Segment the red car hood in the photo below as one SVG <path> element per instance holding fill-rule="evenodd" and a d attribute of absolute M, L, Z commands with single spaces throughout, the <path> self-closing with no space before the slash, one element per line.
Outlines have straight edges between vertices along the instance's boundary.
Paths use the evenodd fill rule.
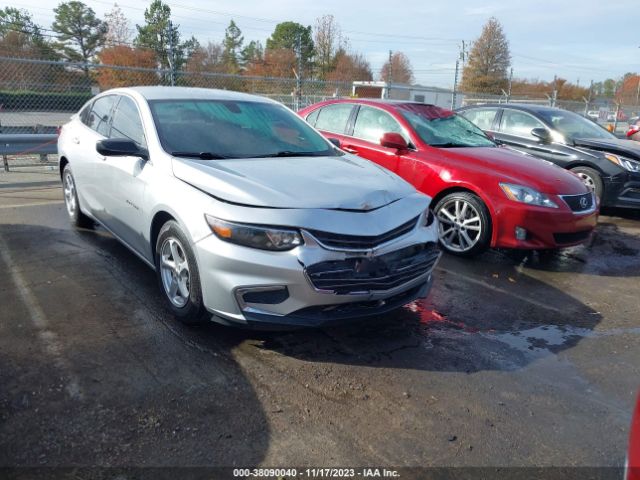
<path fill-rule="evenodd" d="M 547 161 L 507 148 L 468 147 L 464 148 L 446 148 L 439 149 L 443 163 L 459 167 L 494 176 L 498 182 L 505 182 L 528 186 L 544 193 L 570 195 L 587 193 L 588 189 L 577 176 Z"/>

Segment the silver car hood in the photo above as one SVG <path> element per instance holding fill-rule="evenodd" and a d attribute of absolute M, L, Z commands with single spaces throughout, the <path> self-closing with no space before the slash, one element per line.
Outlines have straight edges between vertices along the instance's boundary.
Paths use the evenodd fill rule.
<path fill-rule="evenodd" d="M 207 160 L 197 160 L 173 157 L 173 172 L 177 178 L 221 200 L 243 205 L 278 208 L 306 208 L 368 210 L 379 208 L 414 193 L 415 189 L 401 178 L 371 162 L 352 155 L 343 156 Z"/>

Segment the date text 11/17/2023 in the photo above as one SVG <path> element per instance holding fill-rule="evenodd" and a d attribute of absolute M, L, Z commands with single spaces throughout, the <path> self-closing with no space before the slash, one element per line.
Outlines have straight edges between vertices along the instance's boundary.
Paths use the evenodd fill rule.
<path fill-rule="evenodd" d="M 290 468 L 257 468 L 233 469 L 233 476 L 237 478 L 294 478 L 298 477 L 303 478 L 397 478 L 401 475 L 396 470 L 383 468 L 374 468 L 367 467 L 363 468 L 306 468 L 302 469 Z"/>

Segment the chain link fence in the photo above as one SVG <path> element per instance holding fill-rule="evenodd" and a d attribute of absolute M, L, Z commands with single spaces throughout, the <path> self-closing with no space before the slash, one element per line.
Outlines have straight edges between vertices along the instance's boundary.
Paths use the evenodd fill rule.
<path fill-rule="evenodd" d="M 69 116 L 78 111 L 84 103 L 98 93 L 111 88 L 138 85 L 170 85 L 231 90 L 261 95 L 271 98 L 295 110 L 329 98 L 348 96 L 351 92 L 351 83 L 329 82 L 291 78 L 258 77 L 199 71 L 182 71 L 172 72 L 168 70 L 125 66 L 74 63 L 46 60 L 0 56 L 0 133 L 55 133 L 57 128 L 68 121 Z"/>
<path fill-rule="evenodd" d="M 549 97 L 540 97 L 493 95 L 456 92 L 443 88 L 396 85 L 379 86 L 381 82 L 354 82 L 365 84 L 362 90 L 357 90 L 352 83 L 323 81 L 308 79 L 262 77 L 209 72 L 202 69 L 176 71 L 120 65 L 86 64 L 37 59 L 20 56 L 18 52 L 2 51 L 0 55 L 0 134 L 39 133 L 55 133 L 58 127 L 66 122 L 88 100 L 98 93 L 111 88 L 138 85 L 171 85 L 221 89 L 238 91 L 261 95 L 271 98 L 295 110 L 331 98 L 348 97 L 354 93 L 363 97 L 385 97 L 417 101 L 435 104 L 446 108 L 477 104 L 514 102 L 547 105 L 552 103 Z M 585 115 L 591 107 L 589 103 L 561 100 L 556 100 L 556 106 Z"/>

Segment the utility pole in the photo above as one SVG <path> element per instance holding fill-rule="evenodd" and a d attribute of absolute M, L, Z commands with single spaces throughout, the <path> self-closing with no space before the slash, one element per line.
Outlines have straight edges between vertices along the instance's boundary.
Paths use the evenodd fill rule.
<path fill-rule="evenodd" d="M 302 98 L 302 67 L 303 69 L 302 60 L 302 42 L 301 33 L 298 32 L 296 45 L 297 55 L 298 73 L 296 77 L 297 78 L 296 85 L 296 104 L 297 102 L 296 110 L 301 108 Z"/>
<path fill-rule="evenodd" d="M 585 100 L 585 105 L 584 116 L 587 117 L 587 116 L 592 98 L 593 92 L 593 86 L 594 82 L 595 81 L 591 80 L 589 90 L 589 94 L 588 98 L 583 97 L 584 102 Z"/>
<path fill-rule="evenodd" d="M 550 106 L 555 108 L 557 99 L 558 94 L 557 87 L 557 75 L 554 75 L 553 86 L 553 90 L 552 95 L 550 99 L 551 104 Z"/>
<path fill-rule="evenodd" d="M 393 72 L 392 65 L 393 54 L 392 50 L 389 50 L 388 70 L 387 75 L 387 81 L 386 98 L 388 99 L 390 98 L 391 90 L 391 85 L 393 80 L 392 76 Z"/>
<path fill-rule="evenodd" d="M 510 68 L 510 71 L 508 83 L 508 89 L 507 94 L 506 103 L 509 103 L 512 92 L 513 69 L 514 68 Z"/>
<path fill-rule="evenodd" d="M 465 42 L 466 41 L 462 40 L 460 51 L 459 59 L 456 60 L 455 72 L 454 77 L 454 82 L 451 101 L 451 108 L 452 110 L 456 108 L 457 93 L 458 87 L 459 72 L 460 68 L 460 62 L 464 68 L 464 63 L 466 59 L 466 47 Z"/>
<path fill-rule="evenodd" d="M 168 21 L 168 26 L 167 36 L 168 42 L 168 53 L 169 73 L 169 77 L 170 85 L 173 86 L 175 85 L 175 72 L 174 51 L 174 47 L 173 43 L 174 39 L 173 30 L 173 26 L 172 21 Z"/>
<path fill-rule="evenodd" d="M 454 110 L 456 107 L 456 103 L 457 89 L 459 70 L 459 66 L 460 60 L 456 60 L 454 82 L 451 101 L 451 110 Z"/>

